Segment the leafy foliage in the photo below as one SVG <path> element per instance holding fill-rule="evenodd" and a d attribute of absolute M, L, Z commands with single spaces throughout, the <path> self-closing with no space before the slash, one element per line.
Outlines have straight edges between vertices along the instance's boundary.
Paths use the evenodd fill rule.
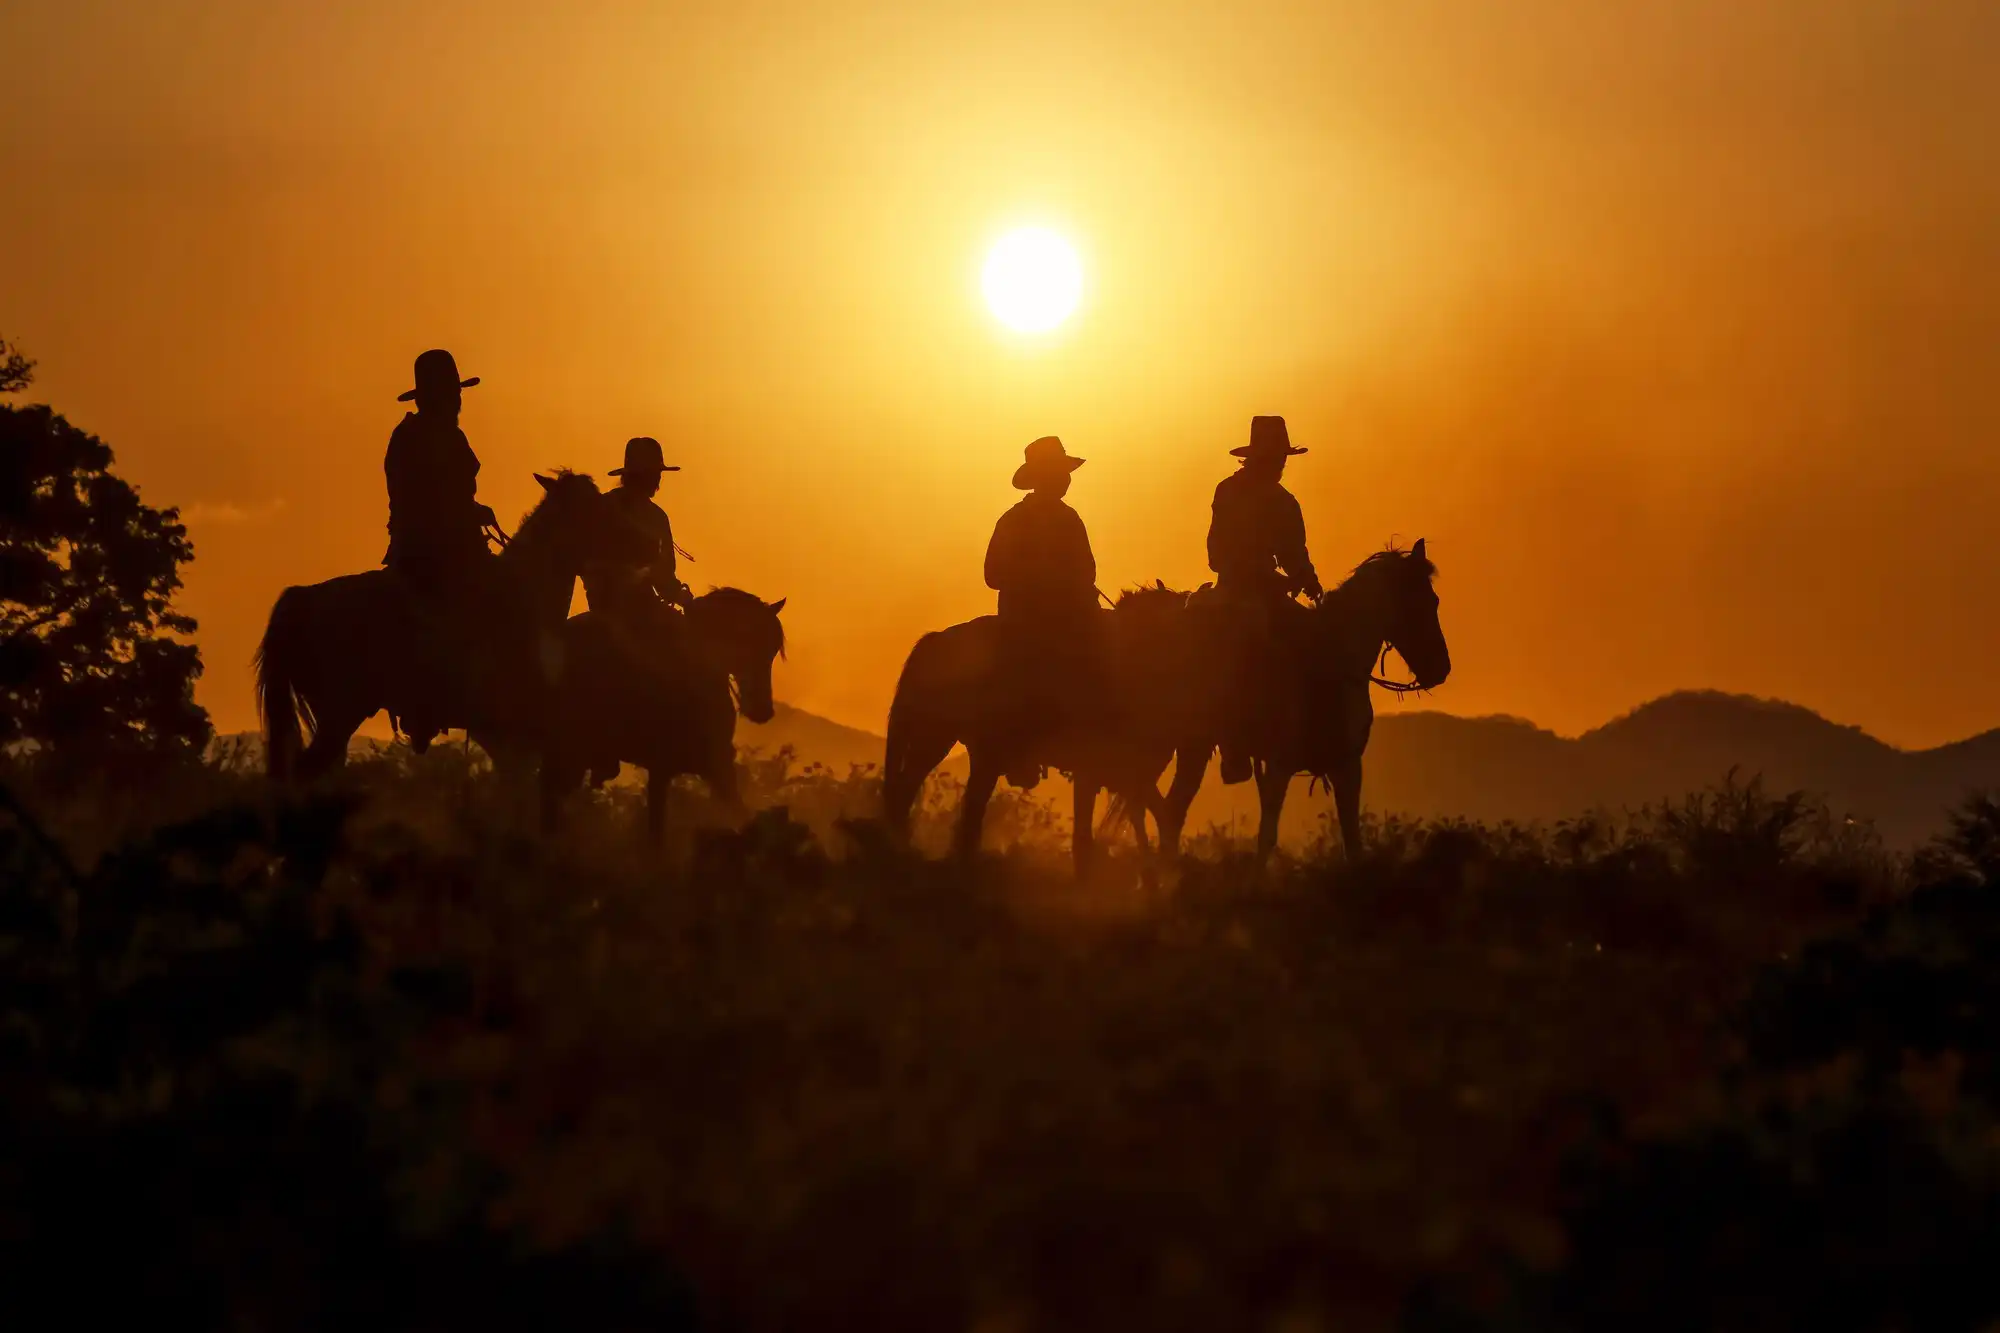
<path fill-rule="evenodd" d="M 1676 1134 L 1634 1134 L 1611 1116 L 1569 1162 L 1568 1261 L 1553 1271 L 1519 1267 L 1482 1299 L 1458 1296 L 1420 1302 L 1412 1325 L 1426 1329 L 1990 1329 L 2000 1317 L 2000 1286 L 1991 1279 L 2000 1237 L 2000 883 L 1995 877 L 1996 803 L 1984 794 L 1967 798 L 1947 835 L 1908 866 L 1909 892 L 1875 904 L 1855 923 L 1763 968 L 1733 1018 L 1740 1055 L 1724 1073 L 1716 1109 Z M 1785 842 L 1724 800 L 1716 823 L 1767 849 Z"/>
<path fill-rule="evenodd" d="M 32 382 L 34 362 L 4 340 L 0 338 L 0 394 L 19 392 Z"/>
<path fill-rule="evenodd" d="M 194 554 L 176 510 L 146 506 L 131 485 L 112 473 L 112 449 L 44 406 L 0 405 L 0 747 L 18 751 L 24 744 L 48 761 L 76 771 L 198 751 L 210 736 L 207 714 L 193 702 L 193 684 L 201 669 L 198 649 L 178 637 L 193 633 L 195 622 L 172 607 L 182 567 Z M 31 363 L 0 344 L 0 386 L 20 388 L 30 379 Z"/>
<path fill-rule="evenodd" d="M 0 1133 L 25 1146 L 0 1171 L 0 1246 L 32 1279 L 9 1290 L 77 1314 L 264 1327 L 1229 1327 L 1960 1327 L 1981 1308 L 1960 1279 L 1993 1233 L 1992 1110 L 1973 1077 L 1990 1037 L 1953 1003 L 1937 1040 L 1872 1036 L 1882 980 L 1860 963 L 1840 974 L 1853 999 L 1823 1006 L 1820 958 L 1858 939 L 1889 958 L 1944 885 L 1909 882 L 1933 864 L 1969 865 L 1979 837 L 1900 867 L 1799 803 L 1733 787 L 1628 821 L 1545 830 L 1377 821 L 1359 866 L 1308 857 L 1262 875 L 1220 841 L 1166 893 L 1144 890 L 1122 852 L 1099 883 L 1069 883 L 1058 826 L 1018 810 L 1002 852 L 971 871 L 907 855 L 874 835 L 872 774 L 794 770 L 780 754 L 741 766 L 756 820 L 724 829 L 694 791 L 676 792 L 668 866 L 637 850 L 637 794 L 614 788 L 582 801 L 562 840 L 527 836 L 516 796 L 458 746 L 416 758 L 398 746 L 354 766 L 336 794 L 270 812 L 253 777 L 224 762 L 159 795 L 168 822 L 91 840 L 92 805 L 37 791 L 42 818 L 79 864 L 72 875 L 18 824 L 0 822 Z M 1965 960 L 1988 948 L 1957 916 L 1917 949 L 1966 989 Z M 73 1254 L 121 1282 L 65 1281 Z M 1885 1075 L 1866 1078 L 1856 1046 L 1879 1051 Z"/>

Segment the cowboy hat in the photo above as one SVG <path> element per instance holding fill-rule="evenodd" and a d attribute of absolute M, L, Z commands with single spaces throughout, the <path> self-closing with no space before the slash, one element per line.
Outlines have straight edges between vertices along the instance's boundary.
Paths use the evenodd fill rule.
<path fill-rule="evenodd" d="M 1013 475 L 1012 484 L 1016 489 L 1031 490 L 1042 484 L 1043 479 L 1074 471 L 1085 463 L 1084 459 L 1067 455 L 1060 439 L 1054 436 L 1037 438 L 1024 449 L 1024 462 Z"/>
<path fill-rule="evenodd" d="M 637 473 L 656 473 L 681 470 L 679 466 L 664 464 L 662 446 L 653 437 L 635 437 L 626 442 L 623 466 L 609 470 L 608 475 L 621 476 L 628 472 Z"/>
<path fill-rule="evenodd" d="M 397 401 L 411 401 L 421 393 L 442 389 L 455 385 L 459 390 L 480 384 L 478 376 L 461 380 L 452 354 L 443 349 L 433 349 L 423 353 L 416 358 L 413 377 L 417 387 L 400 394 Z"/>
<path fill-rule="evenodd" d="M 1279 456 L 1292 456 L 1304 454 L 1309 450 L 1291 447 L 1285 420 L 1280 416 L 1254 416 L 1251 425 L 1251 435 L 1249 444 L 1230 451 L 1233 456 L 1244 458 Z"/>

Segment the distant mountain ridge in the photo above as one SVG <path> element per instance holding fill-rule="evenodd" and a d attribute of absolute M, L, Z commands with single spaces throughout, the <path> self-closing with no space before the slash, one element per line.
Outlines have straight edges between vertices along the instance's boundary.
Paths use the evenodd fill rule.
<path fill-rule="evenodd" d="M 1945 812 L 1972 789 L 2000 785 L 2000 730 L 1927 750 L 1903 750 L 1793 703 L 1709 691 L 1684 691 L 1655 700 L 1571 740 L 1513 718 L 1461 718 L 1434 712 L 1379 716 L 1367 763 L 1366 791 L 1374 807 L 1430 814 L 1458 813 L 1481 819 L 1551 819 L 1593 808 L 1628 808 L 1713 785 L 1733 768 L 1743 777 L 1758 775 L 1771 791 L 1803 790 L 1824 798 L 1835 812 L 1873 820 L 1890 843 L 1918 842 L 1944 826 Z"/>
<path fill-rule="evenodd" d="M 1553 821 L 1596 809 L 1617 811 L 1684 795 L 1719 783 L 1734 768 L 1742 778 L 1760 775 L 1771 792 L 1802 790 L 1824 799 L 1835 813 L 1872 820 L 1891 846 L 1911 846 L 1943 828 L 1947 812 L 1971 790 L 2000 786 L 2000 729 L 1927 750 L 1903 750 L 1793 703 L 1712 691 L 1682 691 L 1656 699 L 1573 739 L 1508 716 L 1465 717 L 1433 711 L 1402 712 L 1388 706 L 1379 711 L 1365 766 L 1364 803 L 1370 810 L 1428 817 L 1461 816 L 1479 820 Z M 883 737 L 782 703 L 768 725 L 737 724 L 737 743 L 770 755 L 789 745 L 799 765 L 818 764 L 842 774 L 851 766 L 880 764 Z M 1212 771 L 1191 817 L 1196 827 L 1216 822 L 1254 828 L 1257 806 L 1250 786 L 1223 788 Z M 1301 778 L 1287 803 L 1286 834 L 1293 839 L 1313 830 L 1330 804 L 1325 792 L 1308 793 Z M 1056 780 L 1038 791 L 1060 809 L 1067 809 L 1067 790 Z M 945 767 L 963 774 L 964 756 L 959 750 Z"/>
<path fill-rule="evenodd" d="M 1835 813 L 1872 820 L 1891 845 L 1912 845 L 1943 828 L 1947 811 L 1973 789 L 2000 786 L 2000 729 L 1927 750 L 1902 750 L 1794 703 L 1693 689 L 1660 697 L 1573 739 L 1508 716 L 1471 717 L 1380 708 L 1365 765 L 1364 805 L 1376 811 L 1485 820 L 1552 821 L 1595 809 L 1622 810 L 1687 794 L 1721 782 L 1733 768 L 1743 779 L 1759 775 L 1772 792 L 1802 790 L 1824 799 Z M 783 706 L 769 728 L 739 727 L 738 742 L 770 750 L 791 743 L 802 762 L 820 762 L 841 771 L 847 764 L 880 762 L 881 737 Z M 1193 814 L 1196 822 L 1254 822 L 1256 802 L 1247 787 L 1223 789 L 1212 773 Z M 1293 836 L 1311 829 L 1329 801 L 1323 792 L 1308 795 L 1302 778 L 1288 801 L 1287 833 Z"/>

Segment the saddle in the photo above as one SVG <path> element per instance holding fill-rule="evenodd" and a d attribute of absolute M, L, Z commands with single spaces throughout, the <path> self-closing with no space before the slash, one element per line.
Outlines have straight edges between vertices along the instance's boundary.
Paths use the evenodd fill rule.
<path fill-rule="evenodd" d="M 998 669 L 988 725 L 1020 739 L 1024 751 L 1035 741 L 1074 723 L 1098 721 L 1116 702 L 1111 688 L 1106 613 L 1093 610 L 1083 615 L 1001 618 Z M 1025 753 L 1006 772 L 1010 786 L 1031 790 L 1045 773 L 1046 766 L 1031 761 Z"/>
<path fill-rule="evenodd" d="M 513 625 L 492 581 L 493 568 L 484 557 L 441 577 L 442 570 L 391 566 L 388 572 L 404 587 L 411 639 L 409 645 L 418 667 L 407 708 L 390 710 L 393 724 L 408 737 L 415 752 L 424 753 L 437 734 L 456 722 L 474 727 L 495 725 L 504 711 L 498 693 L 509 653 L 526 644 L 509 642 L 523 626 Z"/>

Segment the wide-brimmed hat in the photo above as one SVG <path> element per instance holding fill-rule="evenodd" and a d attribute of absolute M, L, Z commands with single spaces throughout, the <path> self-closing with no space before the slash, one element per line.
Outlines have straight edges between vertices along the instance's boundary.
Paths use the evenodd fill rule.
<path fill-rule="evenodd" d="M 413 376 L 416 387 L 399 395 L 398 401 L 411 401 L 423 393 L 453 387 L 461 389 L 477 386 L 480 382 L 478 377 L 460 379 L 455 360 L 449 351 L 434 348 L 416 357 Z"/>
<path fill-rule="evenodd" d="M 1035 489 L 1049 479 L 1070 473 L 1084 464 L 1084 459 L 1068 455 L 1060 439 L 1054 436 L 1037 438 L 1024 449 L 1024 462 L 1013 475 L 1012 484 L 1017 489 L 1030 490 Z"/>
<path fill-rule="evenodd" d="M 1248 444 L 1230 451 L 1232 455 L 1243 458 L 1287 457 L 1304 454 L 1309 450 L 1291 447 L 1285 420 L 1280 416 L 1254 416 L 1251 425 L 1251 436 Z"/>
<path fill-rule="evenodd" d="M 621 467 L 610 469 L 608 475 L 619 476 L 629 473 L 658 473 L 681 470 L 678 465 L 668 465 L 664 463 L 662 447 L 656 439 L 649 437 L 633 437 L 625 445 L 624 462 Z"/>

